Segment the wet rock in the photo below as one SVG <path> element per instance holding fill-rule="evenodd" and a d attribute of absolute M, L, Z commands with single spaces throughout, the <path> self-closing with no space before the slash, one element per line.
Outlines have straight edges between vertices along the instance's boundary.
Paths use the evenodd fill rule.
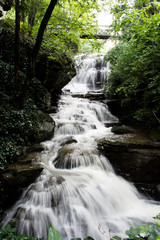
<path fill-rule="evenodd" d="M 56 59 L 51 57 L 44 54 L 42 54 L 38 56 L 38 57 L 36 69 L 36 77 L 46 84 L 44 85 L 53 96 L 54 99 L 54 94 L 60 92 L 63 87 L 68 84 L 68 83 L 76 74 L 75 68 L 73 63 L 71 59 L 64 55 L 63 58 L 61 55 L 61 60 Z"/>
<path fill-rule="evenodd" d="M 133 133 L 136 131 L 132 128 L 127 126 L 122 125 L 124 126 L 113 126 L 111 130 L 113 133 L 118 134 L 122 134 Z"/>
<path fill-rule="evenodd" d="M 85 94 L 74 94 L 71 96 L 75 97 L 80 98 L 87 98 L 87 99 L 100 101 L 105 99 L 105 95 L 103 93 L 99 92 L 89 92 Z"/>
<path fill-rule="evenodd" d="M 112 128 L 116 126 L 120 126 L 122 124 L 119 122 L 103 122 L 106 128 L 107 127 L 112 127 Z"/>
<path fill-rule="evenodd" d="M 39 110 L 38 111 L 39 117 L 39 121 L 40 135 L 38 141 L 39 142 L 50 139 L 54 135 L 55 123 L 52 117 L 49 115 Z"/>
<path fill-rule="evenodd" d="M 28 147 L 28 153 L 33 152 L 39 152 L 44 150 L 44 145 L 43 147 L 41 143 L 37 143 L 37 144 L 32 145 Z"/>
<path fill-rule="evenodd" d="M 5 210 L 12 206 L 16 200 L 18 200 L 24 189 L 25 188 L 35 181 L 38 176 L 39 176 L 43 169 L 41 166 L 36 165 L 32 165 L 29 159 L 28 158 L 28 162 L 22 164 L 18 164 L 11 166 L 7 169 L 3 171 L 0 173 L 1 189 L 0 208 L 3 210 Z"/>
<path fill-rule="evenodd" d="M 115 170 L 117 174 L 121 175 L 128 180 L 134 183 L 139 185 L 139 189 L 144 193 L 152 197 L 157 200 L 160 200 L 159 187 L 159 182 L 160 170 L 159 166 L 160 156 L 160 143 L 156 142 L 152 142 L 147 139 L 143 138 L 141 139 L 138 134 L 124 134 L 122 138 L 116 139 L 109 139 L 111 140 L 103 139 L 100 140 L 98 146 L 99 150 L 108 158 Z M 151 187 L 146 187 L 148 185 Z M 139 137 L 139 142 L 138 140 Z"/>
<path fill-rule="evenodd" d="M 66 145 L 74 143 L 78 143 L 76 142 L 78 141 L 72 138 L 70 139 L 69 139 L 63 144 Z"/>
<path fill-rule="evenodd" d="M 57 183 L 59 184 L 63 184 L 61 183 L 65 181 L 65 180 L 62 176 L 58 176 L 57 179 Z"/>
<path fill-rule="evenodd" d="M 103 93 L 99 92 L 100 93 L 96 92 L 90 92 L 86 94 L 85 97 L 86 98 L 90 99 L 91 100 L 98 100 L 96 101 L 104 100 L 105 99 L 105 95 Z"/>
<path fill-rule="evenodd" d="M 24 189 L 34 182 L 41 173 L 43 169 L 40 165 L 34 163 L 37 157 L 39 152 L 44 149 L 40 144 L 36 144 L 29 148 L 28 150 L 28 155 L 26 150 L 26 156 L 22 158 L 22 156 L 19 158 L 17 162 L 13 164 L 8 166 L 8 168 L 0 171 L 0 180 L 1 184 L 0 195 L 0 208 L 2 211 L 1 216 L 3 212 L 4 211 L 9 208 L 18 200 Z M 31 150 L 36 150 L 32 152 Z"/>
<path fill-rule="evenodd" d="M 57 111 L 57 106 L 51 106 L 43 111 L 47 112 L 45 113 L 56 113 Z"/>
<path fill-rule="evenodd" d="M 134 183 L 134 184 L 141 194 L 145 195 L 146 197 L 150 199 L 154 199 L 159 201 L 160 197 L 160 185 L 157 183 L 153 184 L 143 183 Z"/>

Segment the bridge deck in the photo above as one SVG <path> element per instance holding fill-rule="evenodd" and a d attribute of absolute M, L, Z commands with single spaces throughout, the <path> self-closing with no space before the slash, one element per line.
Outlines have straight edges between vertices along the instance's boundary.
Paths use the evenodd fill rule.
<path fill-rule="evenodd" d="M 105 35 L 99 34 L 93 35 L 89 35 L 85 34 L 87 35 L 82 35 L 81 38 L 84 39 L 95 39 L 93 38 L 98 39 L 107 39 L 111 37 L 110 35 Z"/>

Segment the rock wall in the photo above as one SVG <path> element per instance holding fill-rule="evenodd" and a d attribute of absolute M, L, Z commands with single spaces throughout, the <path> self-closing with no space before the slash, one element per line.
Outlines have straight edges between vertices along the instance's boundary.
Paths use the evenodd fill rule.
<path fill-rule="evenodd" d="M 75 75 L 76 74 L 75 67 L 71 59 L 67 58 L 67 56 L 61 56 L 63 57 L 63 61 L 57 61 L 53 58 L 43 54 L 44 55 L 39 55 L 36 68 L 36 77 L 44 83 L 44 85 L 48 90 L 51 94 L 52 96 L 55 94 L 59 93 L 63 87 L 69 83 L 69 82 Z"/>

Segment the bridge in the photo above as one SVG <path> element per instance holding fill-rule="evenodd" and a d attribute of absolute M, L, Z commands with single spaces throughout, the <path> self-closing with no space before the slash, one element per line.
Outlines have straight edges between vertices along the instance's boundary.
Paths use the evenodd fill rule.
<path fill-rule="evenodd" d="M 85 34 L 87 35 L 81 35 L 80 38 L 85 39 L 103 39 L 103 40 L 107 39 L 111 37 L 110 35 L 104 35 L 100 34 L 90 35 Z"/>
<path fill-rule="evenodd" d="M 101 39 L 105 40 L 110 38 L 111 37 L 110 32 L 110 27 L 105 25 L 99 25 L 99 29 L 96 34 L 84 34 L 80 36 L 82 39 Z"/>

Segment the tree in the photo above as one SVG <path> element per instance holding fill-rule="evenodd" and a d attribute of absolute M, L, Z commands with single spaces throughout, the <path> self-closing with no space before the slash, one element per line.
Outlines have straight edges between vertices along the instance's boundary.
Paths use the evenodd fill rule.
<path fill-rule="evenodd" d="M 160 52 L 160 43 L 159 28 L 160 20 L 159 3 L 155 1 L 154 6 L 156 10 L 154 14 L 150 14 L 150 10 L 153 6 L 150 3 L 141 9 L 127 7 L 123 10 L 116 12 L 113 27 L 120 40 L 117 46 L 108 53 L 107 58 L 111 62 L 112 71 L 109 77 L 109 84 L 114 96 L 116 95 L 121 101 L 125 118 L 135 119 L 148 129 L 153 129 L 159 126 L 160 110 L 159 102 L 160 100 L 160 75 L 159 66 L 160 62 L 159 58 Z"/>
<path fill-rule="evenodd" d="M 15 5 L 16 13 L 16 17 L 15 32 L 15 93 L 17 93 L 18 89 L 19 80 L 18 73 L 19 67 L 20 51 L 20 39 L 19 35 L 20 29 L 20 13 L 19 4 L 19 0 L 16 0 Z"/>
<path fill-rule="evenodd" d="M 81 43 L 80 36 L 85 34 L 90 35 L 96 34 L 97 26 L 96 12 L 101 10 L 97 0 L 89 0 L 85 1 L 81 0 L 51 0 L 53 1 L 45 0 L 21 0 L 20 2 L 20 14 L 23 26 L 22 31 L 25 35 L 29 33 L 32 38 L 35 39 L 35 44 L 33 48 L 31 59 L 30 67 L 31 71 L 30 78 L 34 76 L 35 66 L 36 61 L 39 50 L 49 50 L 50 54 L 54 55 L 54 59 L 60 60 L 58 56 L 66 55 L 70 57 L 74 53 L 73 49 L 76 49 L 79 44 L 79 47 Z M 26 23 L 30 23 L 28 29 Z M 28 32 L 24 32 L 26 28 Z"/>
<path fill-rule="evenodd" d="M 44 33 L 46 29 L 47 42 L 49 42 L 48 39 L 51 39 L 55 46 L 57 40 L 59 46 L 61 42 L 62 43 L 67 45 L 67 48 L 74 40 L 78 44 L 77 38 L 80 39 L 80 34 L 88 32 L 92 32 L 92 35 L 94 30 L 93 26 L 97 28 L 97 25 L 95 19 L 95 14 L 91 12 L 95 9 L 99 10 L 98 3 L 93 0 L 89 0 L 85 2 L 81 0 L 82 1 L 77 1 L 73 0 L 67 1 L 62 0 L 60 1 L 52 0 L 49 5 L 44 16 L 40 25 L 36 39 L 36 42 L 33 48 L 32 55 L 32 71 L 34 76 L 35 63 L 38 53 L 41 46 Z M 58 9 L 54 10 L 54 15 L 52 12 L 56 5 Z M 50 24 L 48 27 L 47 25 L 50 19 Z M 51 19 L 51 14 L 52 14 L 52 18 Z M 49 34 L 49 38 L 48 36 L 47 34 Z M 92 19 L 92 24 L 91 22 Z"/>
<path fill-rule="evenodd" d="M 52 12 L 58 1 L 59 0 L 51 0 L 49 5 L 47 9 L 40 25 L 36 40 L 35 44 L 32 51 L 31 62 L 31 71 L 34 77 L 35 71 L 35 65 L 38 53 L 41 46 L 42 41 L 44 33 L 45 30 L 52 13 Z"/>

